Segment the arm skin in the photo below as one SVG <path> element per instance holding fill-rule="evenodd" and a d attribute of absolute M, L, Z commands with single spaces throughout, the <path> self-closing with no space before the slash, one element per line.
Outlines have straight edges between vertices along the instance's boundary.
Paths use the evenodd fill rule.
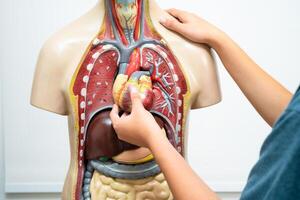
<path fill-rule="evenodd" d="M 262 69 L 229 37 L 225 33 L 194 14 L 189 13 L 175 9 L 170 9 L 168 12 L 172 15 L 168 18 L 161 20 L 161 23 L 166 27 L 180 34 L 197 43 L 203 43 L 213 48 L 217 53 L 226 69 L 244 94 L 253 106 L 266 122 L 271 126 L 273 126 L 275 121 L 287 106 L 292 97 L 291 93 Z M 200 27 L 197 29 L 192 27 Z"/>
<path fill-rule="evenodd" d="M 195 199 L 200 200 L 215 200 L 219 199 L 218 197 L 204 182 L 193 170 L 179 153 L 175 149 L 169 142 L 166 137 L 162 137 L 158 134 L 149 140 L 149 147 L 151 150 L 167 181 L 174 197 L 174 199 L 179 200 Z M 154 132 L 159 133 L 159 130 L 150 130 Z"/>
<path fill-rule="evenodd" d="M 287 106 L 291 99 L 292 94 L 278 82 L 275 80 L 261 68 L 234 42 L 227 36 L 224 33 L 219 40 L 216 40 L 211 43 L 213 48 L 215 49 L 221 59 L 224 66 L 244 94 L 256 110 L 269 125 L 272 127 L 277 119 Z"/>
<path fill-rule="evenodd" d="M 282 86 L 264 71 L 248 57 L 246 53 L 241 49 L 223 32 L 207 22 L 193 14 L 171 8 L 169 18 L 161 19 L 161 24 L 170 29 L 197 43 L 204 43 L 214 48 L 229 73 L 254 107 L 268 124 L 272 126 L 281 113 L 285 108 L 292 97 L 291 93 Z M 129 114 L 123 114 L 120 118 L 118 106 L 114 105 L 113 109 L 110 115 L 114 127 L 120 139 L 139 146 L 150 148 L 165 177 L 176 200 L 196 199 L 199 200 L 213 200 L 218 199 L 217 195 L 204 183 L 163 135 L 158 125 L 152 115 L 143 106 L 139 96 L 135 93 L 132 93 L 132 112 Z"/>

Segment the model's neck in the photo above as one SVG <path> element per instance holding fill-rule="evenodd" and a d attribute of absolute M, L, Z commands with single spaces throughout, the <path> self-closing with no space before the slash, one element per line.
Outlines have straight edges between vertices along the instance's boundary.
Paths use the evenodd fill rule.
<path fill-rule="evenodd" d="M 113 0 L 114 4 L 113 3 L 114 8 L 113 8 L 116 14 L 115 18 L 119 23 L 121 26 L 123 30 L 125 30 L 129 31 L 134 29 L 135 28 L 138 15 L 141 8 L 141 4 L 143 0 Z"/>
<path fill-rule="evenodd" d="M 117 30 L 118 34 L 121 36 L 122 42 L 126 44 L 130 44 L 134 43 L 138 36 L 137 32 L 139 31 L 141 21 L 140 19 L 144 12 L 143 5 L 143 4 L 145 0 L 106 0 L 106 13 L 107 11 L 109 18 L 110 16 L 110 22 L 114 26 L 113 28 Z"/>
<path fill-rule="evenodd" d="M 136 40 L 134 35 L 137 30 L 138 32 L 138 27 L 140 27 L 140 16 L 144 11 L 142 7 L 143 3 L 144 0 L 112 0 L 113 4 L 112 3 L 113 8 L 112 12 L 114 13 L 114 19 L 117 24 L 118 28 L 119 31 L 123 32 L 128 43 L 132 43 Z"/>

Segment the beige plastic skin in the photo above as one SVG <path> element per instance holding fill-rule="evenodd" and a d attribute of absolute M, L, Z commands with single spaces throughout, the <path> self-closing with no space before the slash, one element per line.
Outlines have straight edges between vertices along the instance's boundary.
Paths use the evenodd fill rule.
<path fill-rule="evenodd" d="M 71 158 L 69 171 L 64 186 L 63 199 L 70 199 L 69 195 L 75 192 L 76 174 L 74 174 L 76 164 L 77 148 L 76 144 L 77 140 L 74 130 L 74 125 L 75 117 L 72 111 L 72 106 L 68 94 L 72 77 L 82 58 L 90 42 L 95 38 L 99 31 L 104 17 L 104 0 L 98 0 L 98 3 L 89 11 L 78 19 L 57 32 L 47 40 L 42 49 L 39 56 L 34 77 L 30 102 L 33 106 L 62 115 L 68 115 L 69 134 L 71 153 Z M 161 35 L 167 43 L 178 60 L 181 66 L 188 78 L 191 92 L 190 109 L 196 109 L 212 105 L 221 101 L 221 96 L 215 61 L 208 46 L 193 43 L 176 34 L 163 27 L 159 22 L 160 16 L 169 16 L 166 12 L 160 8 L 154 0 L 149 0 L 150 14 L 152 20 L 155 28 Z M 139 153 L 136 151 L 122 153 L 125 157 L 120 156 L 120 159 L 124 160 L 132 158 L 138 158 L 134 155 Z M 141 149 L 140 153 L 144 156 L 145 149 Z M 185 138 L 187 138 L 188 129 L 185 129 Z"/>

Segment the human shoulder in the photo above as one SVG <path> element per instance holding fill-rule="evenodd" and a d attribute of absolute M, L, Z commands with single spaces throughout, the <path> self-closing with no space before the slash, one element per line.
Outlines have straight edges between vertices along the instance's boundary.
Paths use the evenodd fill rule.
<path fill-rule="evenodd" d="M 242 200 L 255 199 L 261 199 L 262 196 L 265 199 L 299 199 L 300 197 L 299 191 L 300 187 L 299 181 L 300 175 L 299 171 L 300 159 L 300 113 L 297 106 L 299 106 L 300 101 L 299 96 L 299 88 L 297 92 L 287 108 L 282 114 L 274 125 L 272 130 L 264 142 L 261 149 L 259 160 L 252 169 L 245 187 L 240 199 Z"/>

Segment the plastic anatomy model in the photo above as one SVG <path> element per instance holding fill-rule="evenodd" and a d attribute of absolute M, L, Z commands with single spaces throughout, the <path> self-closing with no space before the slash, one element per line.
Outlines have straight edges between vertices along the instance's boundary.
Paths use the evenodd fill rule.
<path fill-rule="evenodd" d="M 185 129 L 192 98 L 198 104 L 195 108 L 214 104 L 220 100 L 217 79 L 214 69 L 209 69 L 207 74 L 214 86 L 206 86 L 213 88 L 211 102 L 201 105 L 191 88 L 190 77 L 181 66 L 167 42 L 158 32 L 155 28 L 150 15 L 151 1 L 145 0 L 107 0 L 104 2 L 100 1 L 105 11 L 103 17 L 101 29 L 90 43 L 81 57 L 81 62 L 73 72 L 65 72 L 62 74 L 69 74 L 70 79 L 67 90 L 65 112 L 60 112 L 58 106 L 56 110 L 42 101 L 39 80 L 45 70 L 40 69 L 39 65 L 43 57 L 40 55 L 33 86 L 31 104 L 61 114 L 69 114 L 72 129 L 71 142 L 72 154 L 70 170 L 65 185 L 63 198 L 80 200 L 101 199 L 173 199 L 163 175 L 159 167 L 156 163 L 149 149 L 139 147 L 119 140 L 112 126 L 109 114 L 115 102 L 122 111 L 130 113 L 131 109 L 130 90 L 138 91 L 143 101 L 144 107 L 151 112 L 175 149 L 184 156 L 185 144 Z M 199 85 L 195 89 L 200 92 Z M 205 95 L 202 96 L 205 102 Z"/>

